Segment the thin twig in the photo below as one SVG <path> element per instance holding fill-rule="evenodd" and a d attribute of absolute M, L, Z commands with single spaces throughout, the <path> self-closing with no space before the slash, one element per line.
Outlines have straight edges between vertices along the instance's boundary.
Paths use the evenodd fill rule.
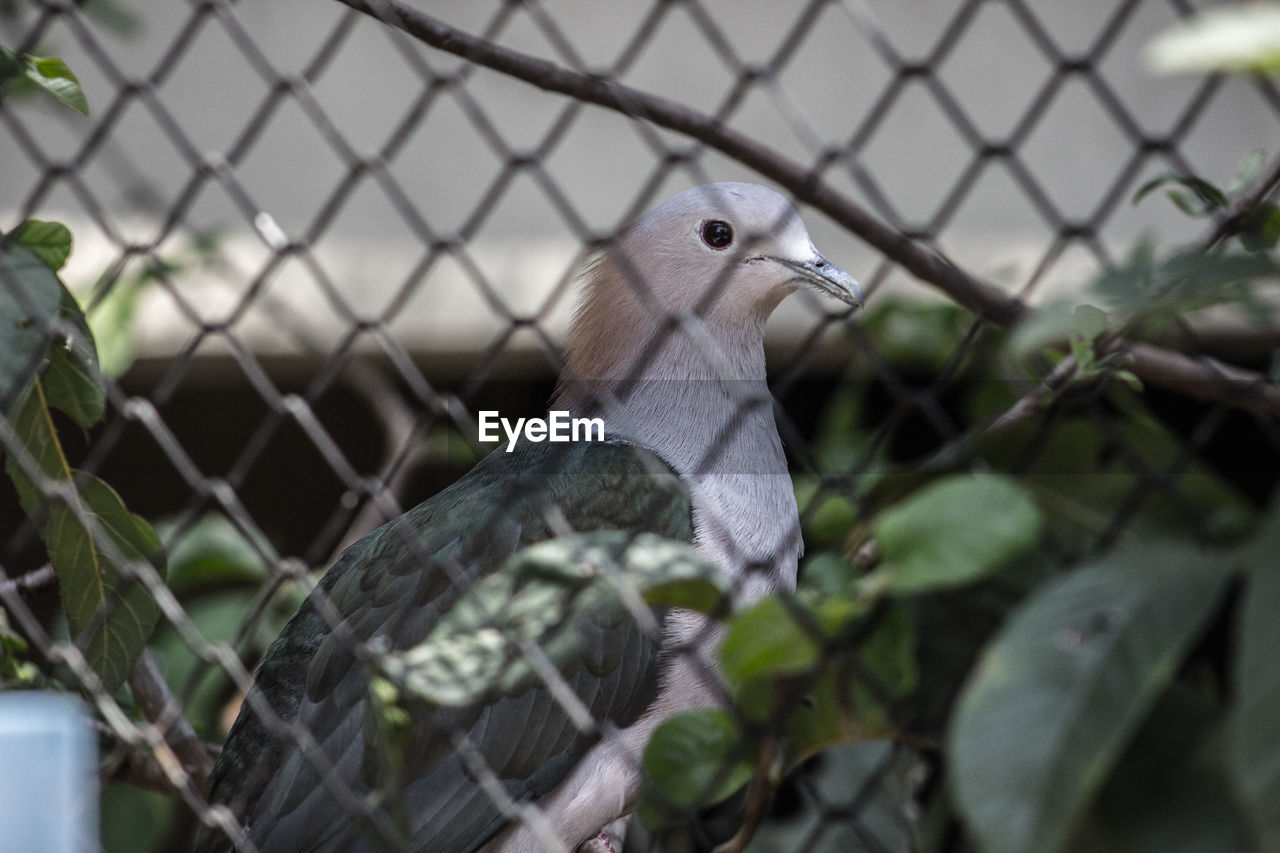
<path fill-rule="evenodd" d="M 707 115 L 680 103 L 637 90 L 612 80 L 571 71 L 552 62 L 507 48 L 457 29 L 397 0 L 338 0 L 348 6 L 403 31 L 422 42 L 543 89 L 577 98 L 683 134 L 740 162 L 788 189 L 797 199 L 825 213 L 922 281 L 938 288 L 975 315 L 1001 326 L 1010 326 L 1030 311 L 1026 304 L 966 272 L 947 259 L 879 220 L 864 208 L 823 181 L 821 165 L 808 168 Z M 1148 345 L 1117 341 L 1113 347 L 1132 353 L 1129 369 L 1146 383 L 1239 408 L 1280 416 L 1280 391 L 1259 374 Z"/>
<path fill-rule="evenodd" d="M 207 793 L 208 778 L 213 766 L 213 760 L 204 743 L 197 735 L 158 669 L 149 650 L 144 650 L 128 681 L 131 689 L 144 715 L 158 730 L 194 786 L 203 794 Z"/>
<path fill-rule="evenodd" d="M 1197 244 L 1207 251 L 1231 235 L 1240 222 L 1241 218 L 1253 211 L 1280 183 L 1280 153 L 1277 153 L 1249 184 L 1245 189 L 1240 192 L 1224 210 L 1214 215 L 1214 221 L 1210 228 L 1197 240 Z"/>
<path fill-rule="evenodd" d="M 712 853 L 741 853 L 751 841 L 761 821 L 767 814 L 774 790 L 776 745 L 774 737 L 765 737 L 762 741 L 758 758 L 748 791 L 746 804 L 740 825 L 734 836 L 714 848 Z"/>
<path fill-rule="evenodd" d="M 1073 378 L 1077 365 L 1075 357 L 1068 354 L 1056 365 L 1052 371 L 1029 392 L 978 433 L 976 437 L 1001 431 L 1025 420 L 1040 412 L 1046 403 Z"/>

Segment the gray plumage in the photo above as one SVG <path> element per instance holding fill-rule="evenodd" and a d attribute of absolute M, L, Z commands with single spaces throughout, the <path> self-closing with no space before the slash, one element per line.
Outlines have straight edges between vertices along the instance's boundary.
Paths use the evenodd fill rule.
<path fill-rule="evenodd" d="M 569 851 L 633 808 L 639 755 L 655 725 L 675 712 L 719 701 L 712 666 L 715 630 L 683 610 L 662 615 L 661 648 L 631 616 L 600 621 L 586 613 L 576 626 L 581 649 L 560 667 L 565 680 L 595 720 L 610 722 L 602 735 L 581 733 L 545 685 L 416 718 L 398 781 L 398 813 L 351 808 L 385 785 L 387 769 L 365 730 L 368 670 L 351 649 L 375 639 L 395 650 L 420 643 L 463 591 L 520 548 L 552 536 L 562 523 L 576 531 L 615 529 L 693 542 L 748 598 L 794 585 L 800 542 L 796 507 L 765 381 L 763 330 L 769 314 L 798 284 L 857 305 L 857 284 L 817 253 L 792 205 L 771 190 L 750 184 L 714 184 L 683 192 L 642 217 L 587 269 L 554 408 L 604 416 L 609 441 L 571 445 L 520 443 L 514 453 L 493 452 L 459 482 L 348 548 L 269 650 L 212 776 L 210 802 L 229 805 L 258 849 L 273 851 L 408 849 L 426 851 L 539 851 L 549 839 Z M 512 802 L 538 805 L 538 825 L 511 820 L 465 766 L 455 734 L 463 733 Z M 308 731 L 318 747 L 309 753 L 284 729 L 262 722 L 255 708 L 266 704 L 287 726 Z M 228 849 L 229 840 L 210 830 L 198 849 Z M 698 654 L 665 654 L 662 646 L 696 643 Z"/>

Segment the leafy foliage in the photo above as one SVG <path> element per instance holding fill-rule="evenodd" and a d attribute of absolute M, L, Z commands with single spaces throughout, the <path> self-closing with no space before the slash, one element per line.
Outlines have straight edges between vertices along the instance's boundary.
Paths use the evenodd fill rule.
<path fill-rule="evenodd" d="M 122 684 L 145 647 L 160 612 L 144 581 L 148 574 L 157 579 L 163 578 L 164 562 L 159 540 L 148 523 L 127 511 L 116 492 L 98 478 L 69 467 L 51 413 L 58 409 L 86 430 L 103 417 L 106 403 L 93 338 L 77 303 L 55 274 L 71 250 L 68 230 L 55 223 L 28 221 L 0 241 L 4 280 L 0 302 L 6 334 L 14 338 L 12 346 L 0 347 L 11 355 L 0 361 L 0 386 L 4 391 L 12 438 L 6 442 L 5 470 L 17 489 L 22 509 L 36 523 L 59 581 L 64 608 L 77 644 L 110 691 Z"/>
<path fill-rule="evenodd" d="M 657 728 L 644 755 L 643 768 L 650 785 L 641 806 L 641 816 L 651 826 L 659 826 L 670 820 L 672 814 L 685 813 L 721 802 L 747 783 L 753 771 L 753 756 L 745 753 L 745 742 L 737 723 L 731 715 L 719 709 L 698 709 L 667 720 Z"/>
<path fill-rule="evenodd" d="M 1038 308 L 1008 334 L 985 333 L 938 394 L 966 434 L 936 454 L 902 458 L 876 436 L 868 382 L 853 376 L 831 402 L 813 448 L 826 477 L 798 476 L 796 486 L 810 548 L 795 596 L 772 596 L 728 615 L 721 665 L 732 702 L 730 717 L 702 723 L 720 733 L 713 744 L 700 745 L 695 720 L 674 719 L 652 763 L 642 815 L 659 827 L 717 803 L 766 742 L 781 747 L 774 773 L 819 774 L 825 757 L 859 747 L 905 758 L 861 769 L 858 785 L 899 792 L 898 808 L 923 793 L 910 782 L 912 761 L 947 770 L 941 797 L 927 788 L 919 823 L 897 811 L 898 826 L 909 826 L 886 849 L 933 849 L 953 821 L 961 823 L 971 848 L 982 851 L 1269 849 L 1276 844 L 1280 774 L 1276 683 L 1267 659 L 1275 645 L 1274 520 L 1258 529 L 1258 508 L 1208 465 L 1148 407 L 1114 340 L 1152 334 L 1209 305 L 1230 304 L 1253 311 L 1259 288 L 1274 288 L 1277 272 L 1265 203 L 1235 223 L 1240 249 L 1158 251 L 1144 243 L 1074 297 Z M 899 371 L 934 373 L 950 363 L 968 328 L 960 309 L 887 302 L 863 326 Z M 1260 162 L 1252 156 L 1226 190 L 1194 177 L 1164 176 L 1139 192 L 1176 187 L 1173 203 L 1199 217 L 1233 205 Z M 1041 376 L 1045 364 L 1071 368 L 1035 411 L 992 427 L 1020 398 L 1018 370 Z M 1208 632 L 1235 632 L 1237 652 L 1224 669 L 1198 651 Z M 692 802 L 679 768 L 718 759 L 721 773 Z M 809 843 L 809 837 L 767 822 L 758 833 L 782 850 Z M 1088 388 L 1089 409 L 1073 404 L 1072 388 Z M 1238 610 L 1229 591 L 1244 582 L 1245 596 Z M 1221 686 L 1238 683 L 1234 698 Z"/>

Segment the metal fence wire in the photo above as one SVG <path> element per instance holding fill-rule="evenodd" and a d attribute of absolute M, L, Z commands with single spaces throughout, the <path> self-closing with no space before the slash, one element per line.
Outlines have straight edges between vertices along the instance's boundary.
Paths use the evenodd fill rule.
<path fill-rule="evenodd" d="M 1153 77 L 1141 67 L 1140 50 L 1157 31 L 1199 10 L 1190 0 L 917 2 L 668 0 L 604 5 L 532 0 L 407 5 L 389 0 L 270 3 L 195 0 L 154 9 L 128 0 L 0 3 L 0 39 L 16 53 L 66 58 L 90 99 L 87 117 L 13 90 L 0 102 L 1 224 L 7 233 L 27 219 L 64 221 L 77 243 L 63 273 L 96 333 L 107 412 L 90 430 L 54 415 L 65 466 L 97 475 L 159 533 L 164 557 L 139 560 L 92 505 L 77 517 L 124 579 L 93 619 L 104 625 L 140 591 L 158 611 L 148 650 L 121 687 L 95 670 L 64 614 L 74 607 L 44 528 L 55 503 L 80 505 L 28 447 L 12 409 L 0 422 L 7 462 L 35 478 L 42 509 L 26 514 L 4 485 L 0 561 L 4 686 L 59 688 L 85 697 L 99 733 L 103 849 L 189 849 L 199 825 L 255 849 L 225 805 L 208 804 L 208 772 L 265 651 L 310 592 L 311 648 L 375 678 L 360 728 L 327 728 L 324 746 L 292 719 L 297 691 L 323 696 L 292 657 L 270 674 L 296 691 L 293 709 L 264 694 L 243 711 L 271 749 L 236 759 L 295 776 L 307 821 L 342 811 L 370 849 L 407 849 L 397 772 L 447 746 L 482 797 L 442 809 L 462 824 L 531 813 L 506 771 L 520 748 L 473 730 L 466 709 L 427 716 L 387 666 L 395 630 L 370 614 L 406 598 L 479 607 L 475 629 L 516 630 L 473 582 L 474 565 L 505 536 L 503 516 L 535 500 L 533 539 L 572 534 L 582 510 L 515 483 L 469 522 L 488 536 L 448 547 L 391 529 L 378 548 L 422 551 L 442 589 L 423 590 L 417 576 L 385 579 L 355 612 L 347 581 L 319 580 L 349 544 L 456 480 L 492 447 L 476 441 L 479 411 L 539 415 L 553 388 L 577 271 L 628 222 L 680 189 L 729 178 L 772 184 L 795 201 L 820 250 L 861 281 L 868 305 L 860 315 L 799 298 L 768 339 L 771 390 L 800 505 L 801 591 L 780 601 L 769 625 L 789 623 L 819 656 L 770 682 L 782 711 L 760 715 L 739 694 L 725 716 L 743 737 L 707 772 L 690 752 L 687 776 L 706 788 L 680 804 L 668 788 L 643 794 L 665 820 L 631 821 L 630 850 L 847 850 L 977 850 L 947 783 L 957 696 L 982 647 L 1035 585 L 1101 556 L 1158 523 L 1206 546 L 1232 541 L 1273 492 L 1280 466 L 1272 356 L 1277 324 L 1182 312 L 1139 345 L 1137 321 L 1083 349 L 1048 350 L 1080 330 L 1059 324 L 1028 345 L 1031 308 L 1151 269 L 1176 246 L 1221 247 L 1230 216 L 1188 216 L 1158 195 L 1130 204 L 1143 183 L 1165 172 L 1222 181 L 1253 148 L 1279 138 L 1280 92 L 1269 77 Z M 997 472 L 1026 490 L 1052 521 L 1007 571 L 894 599 L 866 584 L 884 576 L 880 518 L 936 478 L 955 471 Z M 509 638 L 507 654 L 550 699 L 521 720 L 579 750 L 618 731 L 591 718 L 578 669 L 557 673 L 560 650 Z M 837 671 L 849 717 L 830 747 L 784 760 L 779 719 L 821 703 L 821 673 Z M 647 529 L 664 532 L 671 494 L 657 466 Z M 833 637 L 811 617 L 834 599 L 857 609 Z M 382 782 L 330 771 L 355 744 Z M 1266 200 L 1275 170 L 1268 162 L 1231 199 Z M 652 632 L 654 612 L 623 593 L 620 618 Z M 565 620 L 598 589 L 583 582 L 562 605 Z M 604 577 L 628 568 L 625 549 L 602 556 Z M 715 646 L 725 631 L 709 627 L 692 644 Z M 1228 641 L 1208 628 L 1206 660 Z M 727 800 L 709 796 L 731 780 L 741 783 Z M 572 460 L 544 476 L 573 478 Z M 677 648 L 697 667 L 714 658 Z"/>

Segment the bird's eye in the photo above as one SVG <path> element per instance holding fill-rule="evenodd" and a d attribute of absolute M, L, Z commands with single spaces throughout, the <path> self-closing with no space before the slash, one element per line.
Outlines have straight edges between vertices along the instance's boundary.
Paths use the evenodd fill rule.
<path fill-rule="evenodd" d="M 731 245 L 734 235 L 730 224 L 721 220 L 708 220 L 703 223 L 701 229 L 701 237 L 704 243 L 710 248 L 718 250 L 724 249 Z"/>

